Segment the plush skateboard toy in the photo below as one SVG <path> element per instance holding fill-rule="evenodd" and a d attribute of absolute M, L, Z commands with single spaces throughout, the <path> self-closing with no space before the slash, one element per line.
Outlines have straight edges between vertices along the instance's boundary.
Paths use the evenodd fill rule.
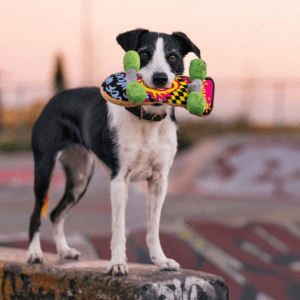
<path fill-rule="evenodd" d="M 190 113 L 199 116 L 205 116 L 211 113 L 213 105 L 214 83 L 211 78 L 206 78 L 206 63 L 200 59 L 195 59 L 190 63 L 189 72 L 190 77 L 182 76 L 177 76 L 173 82 L 171 88 L 167 88 L 163 90 L 149 88 L 144 83 L 141 76 L 136 74 L 140 67 L 140 58 L 137 52 L 130 50 L 125 54 L 123 62 L 125 73 L 119 73 L 111 75 L 102 85 L 101 92 L 103 96 L 106 100 L 122 106 L 132 107 L 136 106 L 159 103 L 172 105 L 187 108 Z"/>

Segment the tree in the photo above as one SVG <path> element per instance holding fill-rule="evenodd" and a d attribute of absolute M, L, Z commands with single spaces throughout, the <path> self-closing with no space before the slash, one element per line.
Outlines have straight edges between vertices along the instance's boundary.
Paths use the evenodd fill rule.
<path fill-rule="evenodd" d="M 0 132 L 3 128 L 3 110 L 2 95 L 2 71 L 4 71 L 0 69 Z"/>
<path fill-rule="evenodd" d="M 64 60 L 63 55 L 60 53 L 55 56 L 54 68 L 53 79 L 53 84 L 55 92 L 58 93 L 66 89 L 66 78 L 65 80 L 66 74 L 65 76 Z"/>

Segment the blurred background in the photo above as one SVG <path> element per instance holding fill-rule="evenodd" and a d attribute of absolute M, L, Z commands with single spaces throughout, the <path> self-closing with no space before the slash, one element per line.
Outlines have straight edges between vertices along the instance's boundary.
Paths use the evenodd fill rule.
<path fill-rule="evenodd" d="M 299 66 L 300 40 L 300 2 L 290 0 L 284 1 L 207 1 L 191 0 L 187 2 L 176 0 L 143 2 L 139 1 L 57 0 L 50 1 L 28 0 L 1 1 L 0 10 L 0 217 L 0 245 L 26 248 L 28 223 L 34 201 L 32 189 L 33 177 L 33 163 L 30 148 L 30 135 L 32 126 L 46 103 L 54 94 L 62 90 L 82 86 L 99 86 L 108 75 L 122 70 L 123 51 L 116 41 L 116 35 L 139 27 L 170 34 L 174 31 L 182 31 L 201 49 L 201 58 L 207 62 L 208 75 L 214 79 L 216 89 L 213 111 L 209 117 L 201 118 L 190 115 L 186 110 L 177 108 L 179 150 L 170 174 L 169 189 L 162 216 L 162 243 L 167 255 L 179 261 L 182 266 L 222 275 L 229 286 L 232 300 L 239 299 L 300 299 L 300 137 L 300 70 Z M 69 243 L 81 250 L 83 256 L 109 259 L 110 220 L 109 179 L 99 165 L 84 200 L 74 208 L 66 225 Z M 127 211 L 128 259 L 132 262 L 151 263 L 145 244 L 146 199 L 145 195 L 146 183 L 132 184 Z M 58 167 L 50 189 L 50 210 L 54 207 L 63 192 L 64 176 Z M 45 251 L 55 252 L 49 221 L 42 224 L 42 246 Z M 196 57 L 193 53 L 185 57 L 186 75 L 190 61 Z"/>

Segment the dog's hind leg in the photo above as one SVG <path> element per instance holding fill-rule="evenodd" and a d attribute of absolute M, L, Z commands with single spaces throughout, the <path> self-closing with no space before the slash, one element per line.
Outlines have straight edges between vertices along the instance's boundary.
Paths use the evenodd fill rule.
<path fill-rule="evenodd" d="M 28 263 L 41 263 L 43 260 L 43 256 L 40 244 L 39 229 L 41 222 L 41 210 L 46 198 L 50 183 L 51 179 L 51 175 L 54 165 L 55 161 L 54 156 L 50 155 L 46 156 L 35 155 L 35 172 L 34 183 L 35 203 L 34 210 L 32 214 L 30 219 L 29 238 L 29 246 L 27 255 L 27 259 Z"/>
<path fill-rule="evenodd" d="M 167 258 L 164 253 L 161 246 L 159 236 L 159 228 L 161 212 L 162 206 L 166 195 L 167 189 L 167 176 L 165 176 L 160 172 L 154 172 L 151 178 L 148 179 L 148 207 L 147 211 L 148 215 L 147 226 L 147 235 L 146 239 L 150 254 L 151 259 L 160 270 L 165 270 L 174 271 L 179 268 L 179 264 L 175 260 Z"/>
<path fill-rule="evenodd" d="M 66 185 L 65 192 L 61 200 L 53 211 L 51 212 L 50 216 L 53 227 L 53 233 L 56 244 L 57 251 L 62 258 L 77 259 L 81 253 L 76 250 L 68 246 L 64 232 L 64 224 L 68 210 L 78 202 L 84 194 L 92 176 L 94 168 L 94 162 L 93 155 L 88 150 L 81 146 L 75 145 L 64 150 L 59 156 L 58 160 L 62 163 L 66 176 Z"/>

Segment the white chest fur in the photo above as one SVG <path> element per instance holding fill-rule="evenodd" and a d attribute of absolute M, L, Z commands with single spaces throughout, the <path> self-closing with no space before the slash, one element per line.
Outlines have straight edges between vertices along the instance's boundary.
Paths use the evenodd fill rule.
<path fill-rule="evenodd" d="M 129 181 L 141 181 L 151 177 L 154 172 L 162 172 L 167 174 L 172 164 L 177 148 L 176 125 L 169 117 L 159 122 L 152 122 L 144 120 L 140 120 L 122 107 L 107 102 L 109 110 L 109 125 L 116 130 L 116 136 L 118 148 L 118 153 L 120 168 L 118 176 L 123 176 Z M 166 107 L 165 109 L 170 109 L 170 107 Z"/>

